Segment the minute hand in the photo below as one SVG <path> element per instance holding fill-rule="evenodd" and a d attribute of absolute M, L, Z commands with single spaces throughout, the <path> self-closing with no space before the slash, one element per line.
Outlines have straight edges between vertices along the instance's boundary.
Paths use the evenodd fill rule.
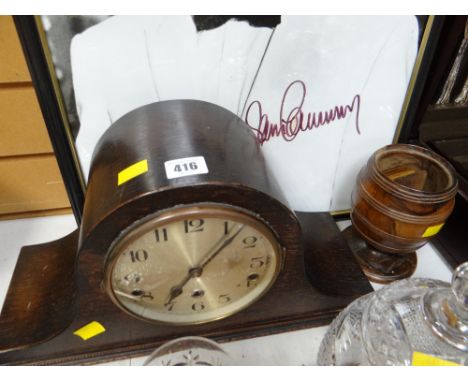
<path fill-rule="evenodd" d="M 232 243 L 235 238 L 237 237 L 244 227 L 244 225 L 241 225 L 239 229 L 231 236 L 222 243 L 215 251 L 211 253 L 204 259 L 201 262 L 197 267 L 198 268 L 202 270 L 207 264 L 211 261 L 225 248 Z"/>
<path fill-rule="evenodd" d="M 196 276 L 201 274 L 204 268 L 210 261 L 233 241 L 237 235 L 241 232 L 245 225 L 241 225 L 241 226 L 234 234 L 217 246 L 207 254 L 205 258 L 196 266 L 190 269 L 187 274 L 181 282 L 171 288 L 170 293 L 166 301 L 166 305 L 170 304 L 172 301 L 174 299 L 183 293 L 182 289 L 189 280 Z"/>

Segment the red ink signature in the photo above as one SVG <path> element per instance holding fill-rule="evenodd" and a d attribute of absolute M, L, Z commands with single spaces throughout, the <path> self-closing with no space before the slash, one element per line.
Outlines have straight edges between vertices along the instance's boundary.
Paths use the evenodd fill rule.
<path fill-rule="evenodd" d="M 252 102 L 247 109 L 245 117 L 245 121 L 256 134 L 257 140 L 261 145 L 274 137 L 282 136 L 283 140 L 290 141 L 294 140 L 301 131 L 305 132 L 312 129 L 327 125 L 337 120 L 343 119 L 353 112 L 355 112 L 355 126 L 356 132 L 360 135 L 359 121 L 360 107 L 360 97 L 357 93 L 354 97 L 351 104 L 335 106 L 329 110 L 325 111 L 315 112 L 305 114 L 302 108 L 305 101 L 306 91 L 306 86 L 304 82 L 300 80 L 296 80 L 287 87 L 282 98 L 279 117 L 280 123 L 272 123 L 269 118 L 268 114 L 263 113 L 261 102 L 257 100 Z M 284 106 L 293 87 L 296 87 L 301 93 L 299 105 L 292 108 L 288 113 L 284 110 Z M 252 115 L 258 118 L 256 125 L 248 121 L 252 121 Z"/>

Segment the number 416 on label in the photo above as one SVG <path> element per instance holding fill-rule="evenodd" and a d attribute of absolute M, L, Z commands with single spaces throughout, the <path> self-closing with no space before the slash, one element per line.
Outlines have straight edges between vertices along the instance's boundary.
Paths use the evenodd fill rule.
<path fill-rule="evenodd" d="M 177 178 L 191 175 L 204 174 L 208 173 L 208 169 L 205 160 L 203 156 L 199 156 L 195 157 L 182 158 L 164 162 L 165 167 L 166 175 L 168 179 L 173 179 Z"/>

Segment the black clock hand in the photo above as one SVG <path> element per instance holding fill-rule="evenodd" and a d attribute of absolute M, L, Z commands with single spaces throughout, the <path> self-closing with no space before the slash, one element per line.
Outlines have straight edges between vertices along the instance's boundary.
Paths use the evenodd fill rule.
<path fill-rule="evenodd" d="M 236 231 L 236 233 L 229 238 L 225 240 L 219 249 L 205 257 L 202 261 L 197 268 L 199 268 L 201 272 L 207 264 L 211 261 L 225 248 L 233 242 L 233 241 L 242 230 L 244 227 L 244 225 L 240 225 L 242 226 Z"/>
<path fill-rule="evenodd" d="M 183 289 L 182 289 L 189 280 L 193 277 L 190 272 L 189 272 L 182 281 L 175 286 L 170 289 L 170 292 L 166 302 L 165 305 L 169 305 L 172 301 L 174 299 L 183 293 Z"/>
<path fill-rule="evenodd" d="M 203 270 L 206 265 L 210 262 L 225 248 L 232 243 L 235 238 L 241 232 L 245 225 L 241 225 L 241 226 L 235 233 L 235 234 L 224 240 L 224 235 L 218 243 L 221 244 L 216 245 L 214 249 L 209 252 L 200 263 L 199 265 L 194 267 L 190 269 L 184 279 L 179 283 L 175 286 L 171 288 L 170 293 L 166 302 L 165 305 L 169 305 L 172 301 L 174 299 L 183 293 L 183 288 L 188 281 L 193 278 L 201 276 Z"/>
<path fill-rule="evenodd" d="M 140 301 L 145 298 L 152 300 L 154 299 L 151 292 L 146 292 L 141 290 L 135 289 L 131 294 L 115 289 L 114 292 L 118 295 L 137 301 Z"/>

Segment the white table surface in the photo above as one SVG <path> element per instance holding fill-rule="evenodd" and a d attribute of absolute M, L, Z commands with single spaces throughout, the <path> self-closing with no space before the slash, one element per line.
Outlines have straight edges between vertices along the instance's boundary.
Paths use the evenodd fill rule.
<path fill-rule="evenodd" d="M 327 330 L 327 326 L 295 331 L 227 343 L 223 343 L 222 347 L 228 352 L 238 365 L 315 365 L 317 353 L 322 339 Z M 0 221 L 0 237 L 2 245 L 0 253 L 0 306 L 3 306 L 6 294 L 19 253 L 22 246 L 42 243 L 58 239 L 73 231 L 77 227 L 73 215 L 62 215 L 58 216 Z M 418 265 L 413 277 L 423 277 L 437 279 L 449 282 L 451 278 L 451 270 L 437 251 L 431 244 L 427 244 L 417 251 L 418 257 Z M 141 357 L 100 364 L 103 365 L 141 365 L 147 357 Z M 350 223 L 345 221 L 337 223 L 342 230 Z M 372 284 L 375 289 L 381 288 L 379 284 Z"/>

